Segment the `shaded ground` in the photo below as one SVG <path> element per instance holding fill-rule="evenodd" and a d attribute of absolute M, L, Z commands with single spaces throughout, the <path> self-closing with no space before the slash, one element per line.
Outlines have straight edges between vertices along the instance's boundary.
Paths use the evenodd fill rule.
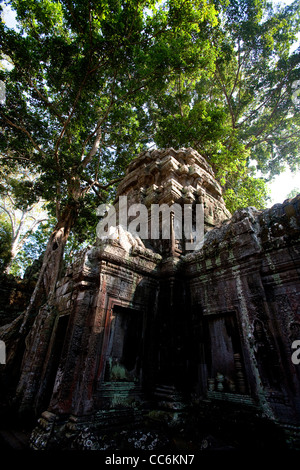
<path fill-rule="evenodd" d="M 28 449 L 29 440 L 30 436 L 30 432 L 23 431 L 23 430 L 14 429 L 8 430 L 10 429 L 0 429 L 0 450 L 24 450 Z"/>
<path fill-rule="evenodd" d="M 182 420 L 177 420 L 175 427 L 166 426 L 160 413 L 159 419 L 147 419 L 141 423 L 103 428 L 91 428 L 87 425 L 82 427 L 80 432 L 66 439 L 58 440 L 59 434 L 53 435 L 52 444 L 48 450 L 69 451 L 85 451 L 89 450 L 105 452 L 150 452 L 167 454 L 168 453 L 204 454 L 214 451 L 238 451 L 247 452 L 265 451 L 270 452 L 287 450 L 283 434 L 278 428 L 268 421 L 244 413 L 240 415 L 231 413 L 230 408 L 220 411 L 219 406 L 215 411 L 212 405 L 206 415 L 195 409 L 194 415 Z M 36 425 L 22 424 L 15 420 L 8 420 L 8 415 L 0 425 L 0 450 L 29 450 L 29 441 L 32 429 Z"/>
<path fill-rule="evenodd" d="M 183 452 L 196 453 L 201 451 L 226 450 L 235 450 L 235 447 L 208 434 L 200 443 L 194 443 L 179 435 L 173 437 L 165 435 L 161 431 L 146 429 L 144 428 L 135 430 L 127 431 L 123 429 L 109 433 L 105 433 L 99 437 L 84 430 L 73 443 L 72 450 L 78 451 L 91 450 L 110 452 L 135 451 L 172 452 Z M 0 451 L 5 450 L 15 451 L 30 450 L 29 446 L 30 432 L 18 429 L 0 429 Z"/>

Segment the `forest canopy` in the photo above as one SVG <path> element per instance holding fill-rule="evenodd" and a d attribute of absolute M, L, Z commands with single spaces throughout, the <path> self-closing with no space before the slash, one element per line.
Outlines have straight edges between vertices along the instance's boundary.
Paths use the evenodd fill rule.
<path fill-rule="evenodd" d="M 0 194 L 2 200 L 9 193 L 11 200 L 10 212 L 21 210 L 28 213 L 34 205 L 42 201 L 48 214 L 48 225 L 29 235 L 26 240 L 39 245 L 44 252 L 44 287 L 46 291 L 53 288 L 59 274 L 65 248 L 69 244 L 68 253 L 82 244 L 93 240 L 97 223 L 96 206 L 110 200 L 128 164 L 139 152 L 152 146 L 193 147 L 211 164 L 222 187 L 226 205 L 231 212 L 245 206 L 265 207 L 267 203 L 266 182 L 288 165 L 293 171 L 299 167 L 300 114 L 295 85 L 300 78 L 300 49 L 296 47 L 300 29 L 300 6 L 297 0 L 286 6 L 261 0 L 171 0 L 167 1 L 111 0 L 13 0 L 4 2 L 16 13 L 17 28 L 8 28 L 3 20 L 0 26 L 1 57 L 11 66 L 1 65 L 0 80 L 5 86 L 5 99 L 0 102 Z M 4 241 L 3 270 L 11 260 L 13 233 L 7 211 L 1 210 L 1 237 Z M 24 252 L 24 246 L 19 250 L 27 263 L 31 255 Z M 23 174 L 29 174 L 29 178 L 19 178 Z"/>

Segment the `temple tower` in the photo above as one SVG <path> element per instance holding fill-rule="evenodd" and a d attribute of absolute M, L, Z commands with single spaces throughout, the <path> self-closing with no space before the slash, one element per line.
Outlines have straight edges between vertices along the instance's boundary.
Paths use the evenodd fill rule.
<path fill-rule="evenodd" d="M 122 196 L 126 196 L 128 207 L 138 204 L 144 204 L 148 210 L 148 230 L 147 241 L 141 236 L 142 241 L 150 248 L 165 256 L 178 256 L 187 253 L 186 242 L 193 242 L 193 234 L 196 230 L 195 226 L 196 206 L 202 206 L 204 218 L 204 234 L 231 216 L 225 205 L 220 184 L 216 181 L 212 168 L 198 152 L 191 148 L 176 150 L 172 148 L 148 151 L 141 154 L 130 163 L 125 176 L 118 188 L 116 198 L 117 207 Z M 164 239 L 161 226 L 159 230 L 159 239 L 154 239 L 151 229 L 155 223 L 153 216 L 155 206 L 170 208 L 170 239 L 167 233 Z M 191 236 L 184 232 L 184 216 L 188 214 L 183 211 L 185 206 L 187 211 L 190 205 L 192 209 L 192 231 Z M 180 213 L 176 214 L 176 205 Z M 179 220 L 181 210 L 182 220 Z M 181 227 L 176 227 L 176 221 Z M 176 235 L 181 233 L 181 239 Z"/>

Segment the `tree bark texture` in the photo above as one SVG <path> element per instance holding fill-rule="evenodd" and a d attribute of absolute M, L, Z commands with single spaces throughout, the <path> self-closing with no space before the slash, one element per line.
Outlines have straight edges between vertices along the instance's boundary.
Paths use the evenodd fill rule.
<path fill-rule="evenodd" d="M 62 272 L 64 249 L 77 215 L 77 207 L 76 200 L 66 206 L 53 231 L 49 239 L 44 255 L 42 267 L 34 290 L 29 303 L 25 311 L 12 323 L 0 328 L 0 338 L 5 342 L 6 348 L 5 382 L 13 392 L 18 383 L 18 403 L 21 399 L 25 389 L 30 387 L 30 376 L 35 383 L 39 371 L 29 371 L 27 365 L 32 361 L 29 361 L 32 351 L 34 340 L 34 323 L 40 321 L 38 316 L 45 317 L 45 306 L 47 302 L 55 292 L 56 285 Z M 32 396 L 34 396 L 35 387 L 32 383 Z M 42 360 L 38 362 L 42 365 Z"/>

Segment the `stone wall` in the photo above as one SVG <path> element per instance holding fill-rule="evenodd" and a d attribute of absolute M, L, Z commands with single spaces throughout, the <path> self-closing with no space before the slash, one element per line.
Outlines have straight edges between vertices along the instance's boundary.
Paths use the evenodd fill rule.
<path fill-rule="evenodd" d="M 36 320 L 27 341 L 30 346 L 23 360 L 22 373 L 17 392 L 23 410 L 35 408 L 40 411 L 48 407 L 51 411 L 63 414 L 84 414 L 104 406 L 103 404 L 101 384 L 104 380 L 107 351 L 113 328 L 116 307 L 132 310 L 141 316 L 143 343 L 142 347 L 143 383 L 150 381 L 152 364 L 150 360 L 152 347 L 150 336 L 152 331 L 151 316 L 156 306 L 156 299 L 158 290 L 157 269 L 161 256 L 150 251 L 140 245 L 132 245 L 132 240 L 127 238 L 127 234 L 122 231 L 118 242 L 106 243 L 87 249 L 72 267 L 68 269 L 64 278 L 58 283 L 55 299 L 44 306 Z M 131 251 L 125 251 L 124 246 Z"/>
<path fill-rule="evenodd" d="M 13 276 L 12 275 L 0 274 L 0 327 L 12 322 L 19 315 L 24 311 L 24 305 L 27 305 L 29 301 L 35 285 L 35 280 L 31 278 L 20 279 Z"/>
<path fill-rule="evenodd" d="M 300 270 L 300 196 L 262 212 L 249 208 L 236 212 L 229 222 L 207 234 L 205 244 L 200 252 L 188 255 L 184 259 L 184 269 L 186 281 L 189 286 L 191 309 L 194 313 L 194 341 L 196 345 L 202 336 L 203 353 L 197 355 L 198 361 L 194 366 L 195 371 L 202 363 L 202 373 L 200 388 L 206 386 L 205 379 L 216 378 L 215 361 L 220 373 L 231 375 L 227 379 L 234 380 L 237 392 L 238 386 L 237 370 L 234 363 L 234 353 L 241 353 L 243 366 L 240 370 L 243 374 L 245 383 L 244 393 L 254 398 L 267 415 L 282 422 L 298 424 L 300 415 L 300 373 L 299 366 L 292 363 L 292 341 L 299 338 Z M 207 331 L 211 337 L 218 328 L 222 332 L 207 345 L 202 331 Z M 230 384 L 225 381 L 224 394 L 230 391 Z M 231 347 L 229 365 L 225 359 Z M 212 370 L 215 377 L 209 377 Z M 225 332 L 231 327 L 234 330 Z M 205 351 L 209 358 L 205 358 Z M 219 358 L 223 359 L 223 365 Z"/>
<path fill-rule="evenodd" d="M 194 202 L 204 203 L 206 232 L 203 248 L 188 254 L 178 250 L 156 250 L 129 233 L 121 226 L 116 227 L 113 239 L 98 240 L 96 245 L 85 250 L 57 284 L 56 295 L 42 307 L 29 334 L 17 394 L 21 410 L 32 410 L 38 416 L 43 413 L 33 434 L 33 448 L 45 447 L 54 438 L 58 447 L 60 438 L 80 433 L 85 427 L 102 428 L 160 416 L 172 426 L 178 417 L 180 426 L 187 426 L 197 412 L 198 424 L 213 409 L 217 410 L 218 419 L 222 422 L 222 407 L 239 416 L 261 418 L 299 435 L 300 399 L 299 366 L 292 362 L 292 341 L 300 339 L 300 196 L 264 211 L 248 208 L 237 211 L 231 218 L 224 205 L 219 188 L 207 163 L 191 149 L 167 150 L 144 153 L 132 163 L 118 193 L 128 195 L 132 202 L 145 202 L 145 198 L 156 197 L 155 202 L 186 202 L 187 187 Z"/>

